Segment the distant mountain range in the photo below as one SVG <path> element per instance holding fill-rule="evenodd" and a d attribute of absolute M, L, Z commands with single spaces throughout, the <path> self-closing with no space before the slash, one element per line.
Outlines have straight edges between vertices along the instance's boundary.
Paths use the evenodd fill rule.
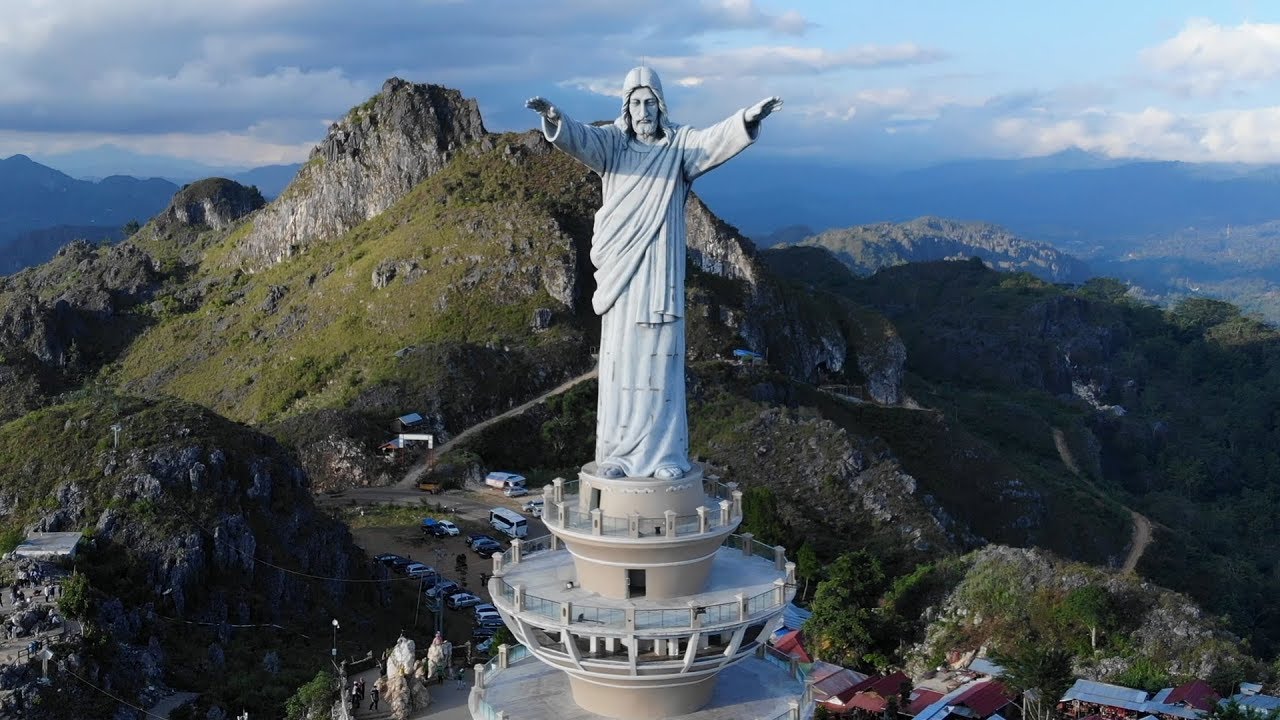
<path fill-rule="evenodd" d="M 820 247 L 829 251 L 857 275 L 869 275 L 881 269 L 906 263 L 939 260 L 965 260 L 976 256 L 992 268 L 1003 271 L 1026 271 L 1051 282 L 1083 283 L 1091 276 L 1089 265 L 1044 243 L 1025 240 L 996 225 L 977 222 L 964 222 L 932 217 L 922 217 L 903 224 L 880 223 L 827 231 L 781 244 Z M 793 236 L 801 232 L 804 228 L 792 227 L 783 234 Z"/>
<path fill-rule="evenodd" d="M 48 260 L 63 245 L 77 238 L 95 242 L 120 240 L 124 226 L 132 220 L 143 224 L 167 205 L 181 185 L 168 179 L 154 177 L 143 179 L 121 175 L 110 175 L 98 180 L 79 179 L 35 161 L 23 154 L 0 160 L 0 274 L 11 273 Z M 268 199 L 278 194 L 297 172 L 299 165 L 274 165 L 227 174 L 228 178 L 247 185 L 256 185 Z"/>

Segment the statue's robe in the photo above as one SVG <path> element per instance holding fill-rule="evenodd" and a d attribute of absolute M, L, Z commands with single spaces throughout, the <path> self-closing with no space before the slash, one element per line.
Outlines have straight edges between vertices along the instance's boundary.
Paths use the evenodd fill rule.
<path fill-rule="evenodd" d="M 561 115 L 558 122 L 543 121 L 543 132 L 549 141 L 602 176 L 603 204 L 596 214 L 590 258 L 596 268 L 593 310 L 603 317 L 599 355 L 599 391 L 595 461 L 619 465 L 628 477 L 650 477 L 661 467 L 674 466 L 689 471 L 684 362 L 685 356 L 684 288 L 686 267 L 685 204 L 693 180 L 733 157 L 755 141 L 755 128 L 749 128 L 742 110 L 706 130 L 668 125 L 663 138 L 650 145 L 628 136 L 623 122 L 602 126 L 586 125 Z"/>

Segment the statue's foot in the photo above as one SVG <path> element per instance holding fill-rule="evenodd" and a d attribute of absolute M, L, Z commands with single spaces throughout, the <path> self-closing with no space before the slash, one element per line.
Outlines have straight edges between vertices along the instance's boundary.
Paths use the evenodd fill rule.
<path fill-rule="evenodd" d="M 654 477 L 658 479 L 676 479 L 684 476 L 684 471 L 676 465 L 668 465 L 657 468 L 654 473 Z"/>
<path fill-rule="evenodd" d="M 615 479 L 624 478 L 626 475 L 621 465 L 613 462 L 606 461 L 599 465 L 597 471 L 600 477 L 611 479 Z"/>

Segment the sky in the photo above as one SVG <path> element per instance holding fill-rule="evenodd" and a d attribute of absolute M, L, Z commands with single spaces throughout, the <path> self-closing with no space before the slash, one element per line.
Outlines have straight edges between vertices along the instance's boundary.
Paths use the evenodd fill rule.
<path fill-rule="evenodd" d="M 604 119 L 617 115 L 619 85 L 630 66 L 649 63 L 662 77 L 673 120 L 706 125 L 766 96 L 782 96 L 786 107 L 767 121 L 759 152 L 856 165 L 917 166 L 963 158 L 1042 156 L 1074 148 L 1114 158 L 1246 163 L 1280 163 L 1280 3 L 1227 0 L 1211 3 L 1170 0 L 1052 3 L 981 0 L 821 0 L 693 0 L 643 3 L 582 0 L 124 0 L 3 0 L 7 19 L 0 27 L 0 158 L 20 152 L 57 167 L 57 158 L 103 146 L 231 169 L 303 161 L 337 118 L 378 91 L 388 77 L 447 85 L 477 99 L 488 130 L 524 130 L 535 126 L 524 99 L 544 95 L 573 118 Z"/>

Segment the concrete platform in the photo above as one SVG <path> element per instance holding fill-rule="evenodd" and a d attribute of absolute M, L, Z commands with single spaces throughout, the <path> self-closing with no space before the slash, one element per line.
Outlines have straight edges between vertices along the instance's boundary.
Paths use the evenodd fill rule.
<path fill-rule="evenodd" d="M 674 717 L 666 720 L 770 720 L 787 716 L 791 701 L 800 701 L 805 688 L 802 681 L 793 678 L 784 670 L 764 660 L 752 657 L 721 671 L 710 704 L 697 712 Z M 493 711 L 505 711 L 508 717 L 517 720 L 608 720 L 607 718 L 581 709 L 573 702 L 567 675 L 544 664 L 532 657 L 527 657 L 487 679 L 484 701 Z M 484 707 L 473 708 L 473 718 L 484 720 L 494 717 Z M 800 718 L 812 717 L 812 709 L 800 705 Z"/>

